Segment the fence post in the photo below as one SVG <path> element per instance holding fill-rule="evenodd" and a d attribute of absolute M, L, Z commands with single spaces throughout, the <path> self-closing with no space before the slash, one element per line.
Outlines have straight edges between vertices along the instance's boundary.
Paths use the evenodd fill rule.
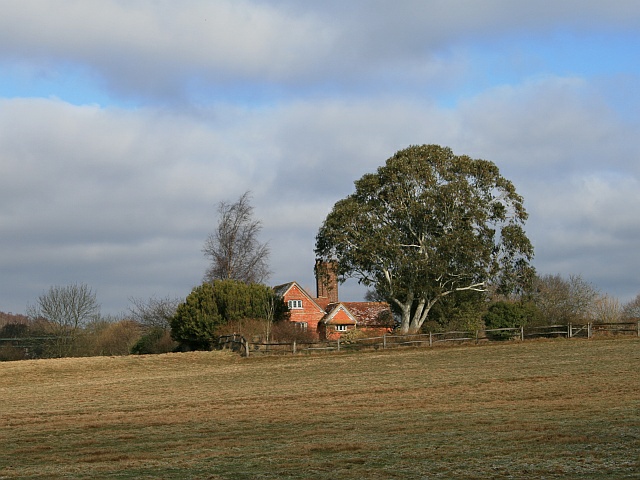
<path fill-rule="evenodd" d="M 475 343 L 478 344 L 479 340 L 479 334 L 477 328 L 475 331 Z"/>
<path fill-rule="evenodd" d="M 570 322 L 568 325 L 568 337 L 566 338 L 572 338 L 572 326 Z"/>
<path fill-rule="evenodd" d="M 640 319 L 637 323 L 637 336 L 640 337 Z"/>
<path fill-rule="evenodd" d="M 295 354 L 296 354 L 296 342 L 297 341 L 293 340 L 292 349 L 292 353 Z"/>
<path fill-rule="evenodd" d="M 587 330 L 588 338 L 591 338 L 592 334 L 591 327 L 592 329 L 592 325 L 590 321 L 587 326 Z"/>
<path fill-rule="evenodd" d="M 524 328 L 522 325 L 520 328 L 520 340 L 523 341 L 524 341 Z"/>
<path fill-rule="evenodd" d="M 432 340 L 432 332 L 429 332 L 429 345 L 431 348 L 433 343 Z"/>
<path fill-rule="evenodd" d="M 338 337 L 337 342 L 337 351 L 340 351 L 340 337 Z"/>
<path fill-rule="evenodd" d="M 240 338 L 243 339 L 244 339 L 245 349 L 246 353 L 246 357 L 248 358 L 250 353 L 250 345 L 248 341 L 242 337 Z"/>
<path fill-rule="evenodd" d="M 383 334 L 383 349 L 387 348 L 386 347 L 386 334 L 387 333 Z"/>

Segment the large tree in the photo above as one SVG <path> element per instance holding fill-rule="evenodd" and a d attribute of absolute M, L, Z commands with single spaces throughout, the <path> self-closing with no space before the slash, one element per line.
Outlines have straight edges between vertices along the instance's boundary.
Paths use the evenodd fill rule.
<path fill-rule="evenodd" d="M 374 287 L 380 296 L 388 299 L 401 315 L 401 332 L 416 332 L 421 328 L 433 306 L 443 298 L 460 291 L 485 291 L 491 283 L 504 292 L 513 290 L 531 278 L 533 270 L 529 263 L 533 256 L 533 248 L 523 229 L 527 215 L 521 198 L 510 181 L 502 177 L 497 166 L 489 161 L 454 155 L 451 149 L 435 145 L 410 146 L 398 152 L 373 174 L 367 174 L 355 182 L 355 192 L 336 204 L 322 225 L 316 239 L 316 254 L 326 260 L 337 259 L 340 280 L 354 276 L 363 284 Z"/>
<path fill-rule="evenodd" d="M 219 221 L 216 231 L 208 236 L 203 249 L 205 256 L 210 258 L 211 264 L 205 275 L 205 280 L 212 282 L 216 280 L 235 280 L 247 283 L 262 283 L 269 277 L 268 261 L 270 252 L 268 244 L 259 242 L 258 237 L 262 227 L 261 222 L 253 218 L 253 209 L 249 192 L 245 192 L 235 203 L 221 202 L 218 207 Z"/>

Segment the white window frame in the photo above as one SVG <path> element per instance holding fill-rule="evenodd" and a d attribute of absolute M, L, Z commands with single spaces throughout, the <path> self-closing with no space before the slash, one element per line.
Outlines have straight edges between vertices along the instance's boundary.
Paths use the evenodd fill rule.
<path fill-rule="evenodd" d="M 288 307 L 290 310 L 295 309 L 302 309 L 303 307 L 303 305 L 302 300 L 289 300 L 288 303 Z"/>
<path fill-rule="evenodd" d="M 336 331 L 340 332 L 344 332 L 348 330 L 348 325 L 336 325 L 335 328 Z"/>
<path fill-rule="evenodd" d="M 308 327 L 308 323 L 306 322 L 293 322 L 296 328 L 300 329 L 301 331 L 306 332 Z"/>

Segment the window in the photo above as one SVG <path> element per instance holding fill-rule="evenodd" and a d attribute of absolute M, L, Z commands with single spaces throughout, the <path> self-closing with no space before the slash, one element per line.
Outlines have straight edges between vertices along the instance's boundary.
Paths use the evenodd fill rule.
<path fill-rule="evenodd" d="M 293 322 L 295 327 L 301 331 L 306 332 L 307 330 L 308 325 L 307 322 Z"/>
<path fill-rule="evenodd" d="M 289 309 L 302 309 L 302 300 L 290 300 L 289 299 L 288 304 Z"/>
<path fill-rule="evenodd" d="M 335 327 L 336 331 L 342 332 L 347 331 L 348 327 L 347 325 L 336 325 Z"/>

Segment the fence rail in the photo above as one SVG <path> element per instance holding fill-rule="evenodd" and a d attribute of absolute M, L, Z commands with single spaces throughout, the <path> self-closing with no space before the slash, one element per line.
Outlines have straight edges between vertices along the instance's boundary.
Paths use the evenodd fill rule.
<path fill-rule="evenodd" d="M 347 340 L 340 340 L 310 343 L 306 342 L 250 342 L 238 334 L 219 337 L 218 348 L 230 348 L 245 356 L 260 355 L 335 352 L 351 350 L 378 349 L 427 346 L 433 347 L 439 344 L 446 344 L 471 342 L 475 343 L 514 340 L 524 341 L 528 339 L 561 337 L 568 338 L 591 338 L 596 335 L 617 334 L 640 336 L 640 321 L 623 323 L 550 325 L 551 326 L 505 328 L 468 331 L 434 332 L 422 334 L 386 334 L 382 336 Z"/>
<path fill-rule="evenodd" d="M 240 334 L 225 335 L 219 337 L 215 346 L 219 349 L 227 348 L 244 356 L 271 354 L 289 354 L 323 352 L 336 352 L 348 350 L 379 349 L 426 346 L 431 347 L 441 344 L 472 342 L 478 343 L 513 339 L 523 341 L 528 339 L 560 337 L 571 338 L 591 338 L 597 335 L 634 335 L 640 337 L 640 321 L 619 323 L 599 323 L 577 324 L 492 329 L 468 331 L 433 332 L 422 334 L 388 334 L 381 336 L 356 339 L 307 343 L 303 342 L 278 343 L 272 342 L 250 342 Z M 44 336 L 46 337 L 0 338 L 0 346 L 19 348 L 31 348 L 33 340 L 46 341 L 60 340 L 67 337 Z"/>

